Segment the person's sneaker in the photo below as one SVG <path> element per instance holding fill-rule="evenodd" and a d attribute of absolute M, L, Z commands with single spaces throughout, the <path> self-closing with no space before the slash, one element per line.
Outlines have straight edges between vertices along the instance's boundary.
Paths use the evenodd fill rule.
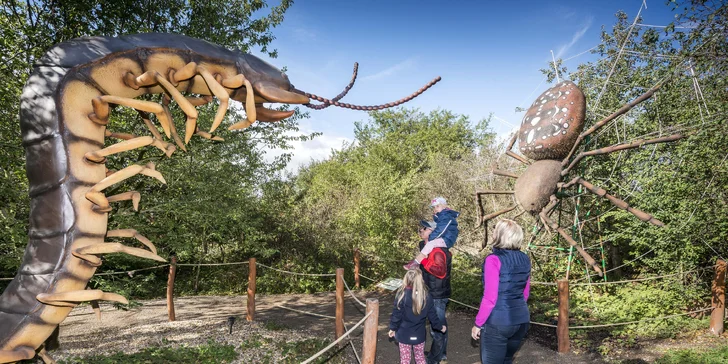
<path fill-rule="evenodd" d="M 442 364 L 446 364 L 448 363 L 447 358 L 446 356 L 443 356 L 440 361 L 439 363 Z"/>
<path fill-rule="evenodd" d="M 403 266 L 404 269 L 406 270 L 410 270 L 418 267 L 419 265 L 419 263 L 415 260 L 411 260 L 411 261 Z"/>

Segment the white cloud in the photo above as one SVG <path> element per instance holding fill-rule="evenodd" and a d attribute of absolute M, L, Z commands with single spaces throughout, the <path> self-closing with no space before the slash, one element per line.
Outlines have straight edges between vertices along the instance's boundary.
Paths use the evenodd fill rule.
<path fill-rule="evenodd" d="M 277 149 L 271 150 L 266 153 L 265 160 L 271 162 L 275 157 L 285 153 L 291 153 L 292 157 L 286 168 L 287 172 L 297 172 L 300 166 L 304 166 L 314 161 L 318 161 L 323 160 L 331 156 L 332 150 L 340 150 L 345 143 L 350 144 L 353 140 L 346 137 L 327 134 L 323 134 L 311 140 L 303 142 L 297 141 L 291 143 L 292 149 L 286 150 Z M 310 134 L 312 130 L 302 130 L 298 132 L 290 132 L 289 135 L 294 136 L 305 134 Z"/>
<path fill-rule="evenodd" d="M 414 66 L 416 62 L 416 57 L 412 57 L 398 63 L 386 69 L 374 74 L 363 77 L 362 78 L 363 81 L 367 81 L 379 79 L 391 76 L 401 71 Z"/>
<path fill-rule="evenodd" d="M 591 26 L 593 21 L 593 17 L 589 17 L 586 22 L 586 24 L 573 35 L 571 40 L 568 44 L 563 44 L 559 49 L 556 55 L 556 58 L 560 58 L 583 37 L 586 32 Z"/>

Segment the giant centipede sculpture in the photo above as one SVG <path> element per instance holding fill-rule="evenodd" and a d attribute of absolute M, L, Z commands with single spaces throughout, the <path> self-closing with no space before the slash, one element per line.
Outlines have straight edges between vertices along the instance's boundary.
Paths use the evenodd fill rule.
<path fill-rule="evenodd" d="M 85 289 L 101 262 L 100 254 L 123 253 L 164 262 L 150 241 L 133 229 L 107 230 L 107 220 L 111 202 L 132 200 L 134 208 L 138 208 L 140 193 L 132 191 L 110 196 L 104 194 L 105 189 L 139 173 L 166 182 L 153 164 L 129 166 L 115 172 L 105 169 L 106 156 L 151 145 L 160 149 L 169 156 L 176 150 L 175 145 L 166 142 L 148 115 L 154 114 L 167 138 L 183 149 L 193 135 L 220 141 L 213 133 L 223 121 L 230 99 L 243 102 L 247 118 L 230 126 L 231 130 L 248 128 L 254 121 L 275 122 L 291 116 L 294 111 L 276 111 L 264 107 L 263 103 L 302 104 L 318 110 L 331 105 L 360 110 L 375 110 L 399 105 L 414 98 L 439 81 L 439 77 L 408 97 L 396 102 L 375 106 L 358 106 L 339 102 L 356 80 L 356 67 L 351 82 L 341 94 L 331 100 L 296 90 L 280 70 L 254 56 L 235 51 L 201 40 L 174 34 L 142 34 L 117 37 L 92 37 L 76 39 L 56 45 L 36 63 L 21 96 L 20 120 L 31 202 L 28 245 L 19 271 L 0 297 L 0 364 L 34 358 L 37 352 L 44 361 L 52 361 L 42 345 L 79 302 L 105 300 L 127 303 L 126 299 L 118 294 Z M 112 104 L 136 109 L 151 132 L 149 136 L 138 136 L 110 131 L 107 125 Z M 198 128 L 196 107 L 212 101 L 212 95 L 220 101 L 209 133 Z M 186 116 L 184 140 L 178 135 L 169 110 L 170 100 L 175 101 Z M 146 249 L 104 241 L 106 237 L 136 238 Z M 164 94 L 162 103 L 135 99 L 143 94 Z M 106 137 L 122 139 L 119 143 L 104 148 Z M 320 105 L 310 105 L 310 98 L 322 101 Z"/>

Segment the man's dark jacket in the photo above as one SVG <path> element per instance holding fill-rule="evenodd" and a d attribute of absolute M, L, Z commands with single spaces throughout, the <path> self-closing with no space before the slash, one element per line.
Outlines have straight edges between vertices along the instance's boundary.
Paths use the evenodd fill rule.
<path fill-rule="evenodd" d="M 423 273 L 423 277 L 425 284 L 428 288 L 433 299 L 439 299 L 450 298 L 451 294 L 451 277 L 452 255 L 447 248 L 435 247 L 427 259 L 431 257 L 435 260 L 429 264 L 429 269 L 447 269 L 443 279 L 438 278 L 427 270 L 421 263 L 420 267 Z M 443 254 L 437 254 L 436 250 L 441 250 L 446 258 L 442 261 Z M 421 241 L 419 246 L 420 250 L 424 247 L 425 243 Z"/>

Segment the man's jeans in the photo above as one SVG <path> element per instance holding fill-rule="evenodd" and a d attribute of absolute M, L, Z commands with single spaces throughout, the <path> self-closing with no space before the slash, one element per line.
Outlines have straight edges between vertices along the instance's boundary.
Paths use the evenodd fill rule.
<path fill-rule="evenodd" d="M 434 364 L 439 363 L 442 358 L 446 356 L 446 351 L 448 338 L 448 334 L 435 331 L 431 329 L 432 342 L 427 359 L 427 364 Z M 441 324 L 447 326 L 446 316 L 446 308 L 449 301 L 448 297 L 443 299 L 433 299 L 434 307 Z M 447 331 L 451 328 L 448 326 Z"/>
<path fill-rule="evenodd" d="M 485 324 L 481 330 L 480 346 L 481 356 L 481 363 L 486 364 L 512 364 L 514 354 L 519 350 L 529 327 L 528 323 L 516 325 L 495 325 Z"/>

